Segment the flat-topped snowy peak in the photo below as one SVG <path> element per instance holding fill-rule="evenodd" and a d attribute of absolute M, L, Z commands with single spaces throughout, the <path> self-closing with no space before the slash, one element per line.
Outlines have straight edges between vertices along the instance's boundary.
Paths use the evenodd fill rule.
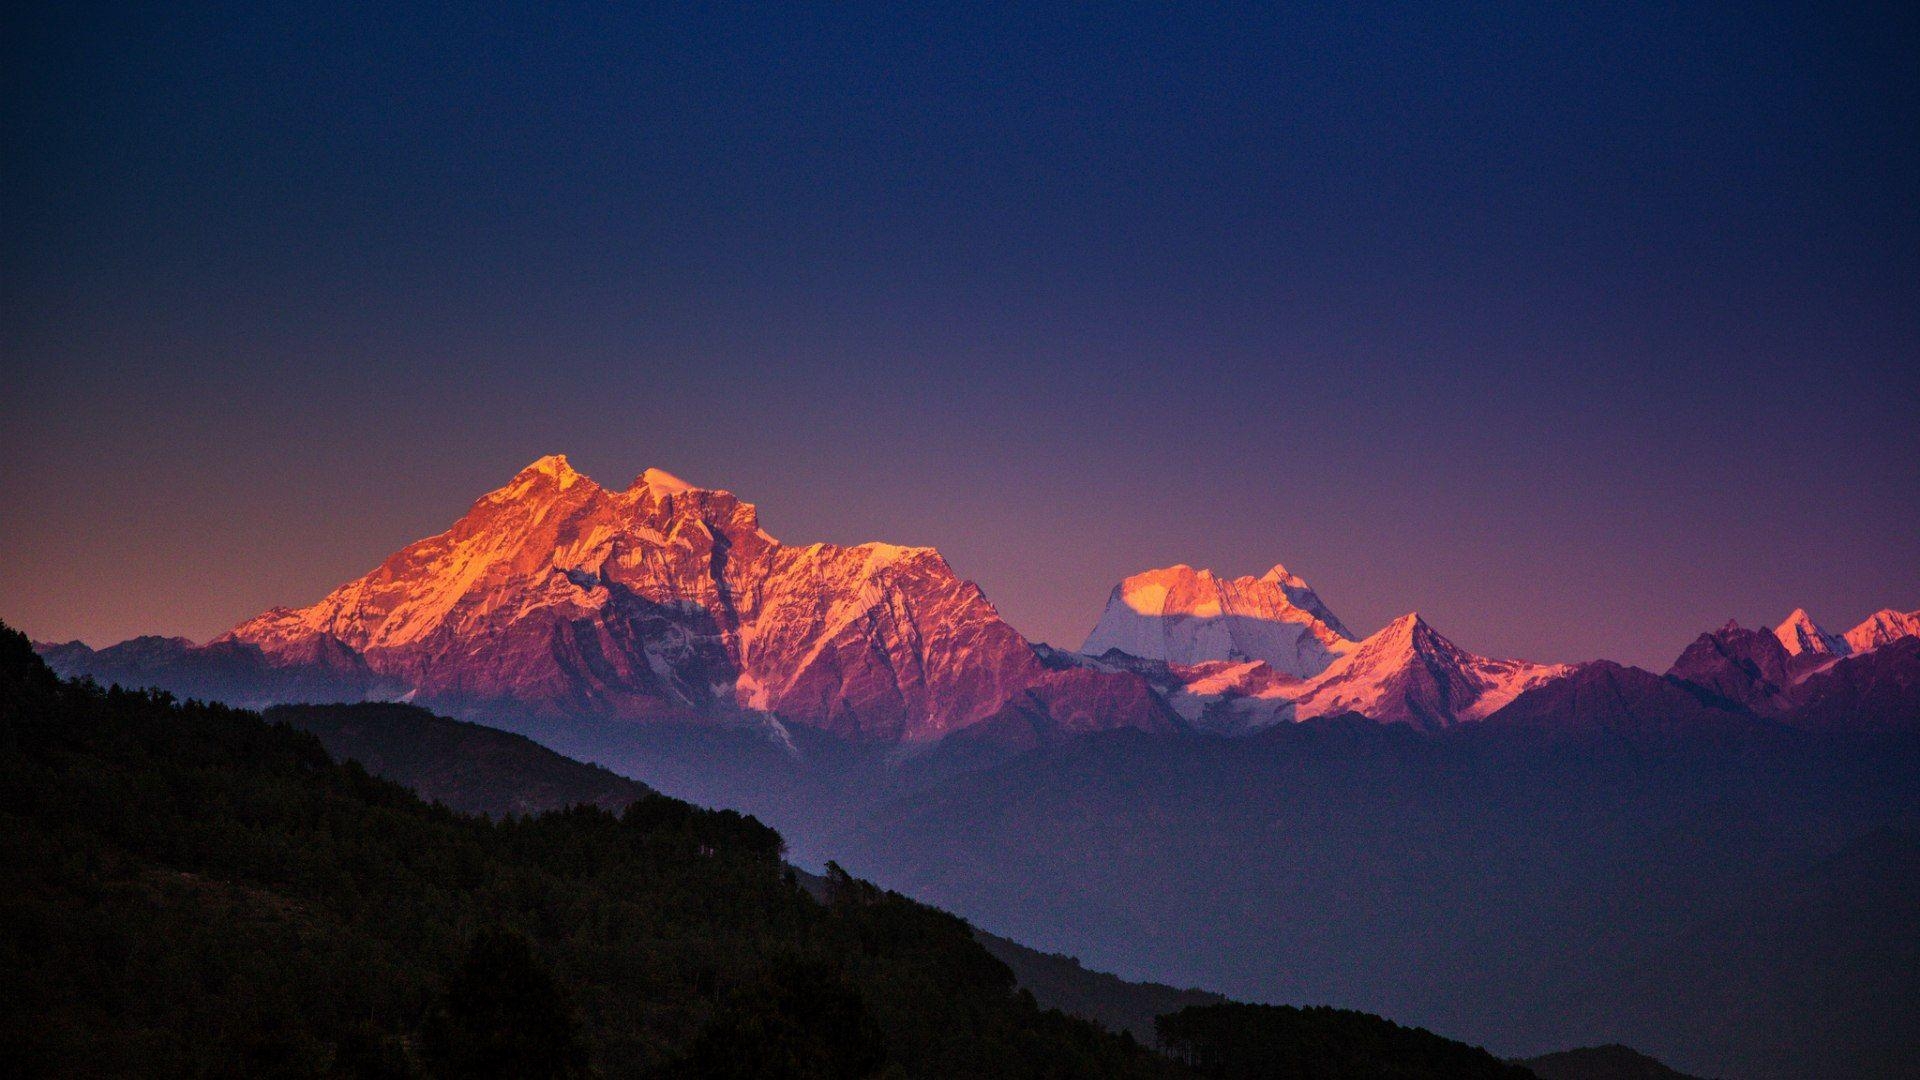
<path fill-rule="evenodd" d="M 1352 636 L 1305 581 L 1278 565 L 1260 577 L 1223 578 L 1210 571 L 1181 564 L 1132 575 L 1115 587 L 1100 618 L 1081 651 L 1094 657 L 1115 649 L 1133 656 L 1187 666 L 1214 661 L 1261 660 L 1280 672 L 1302 678 L 1318 674 L 1352 644 Z"/>
<path fill-rule="evenodd" d="M 1564 674 L 1568 667 L 1482 657 L 1456 647 L 1414 612 L 1400 618 L 1358 642 L 1305 581 L 1279 564 L 1260 577 L 1227 578 L 1182 564 L 1133 575 L 1114 588 L 1106 608 L 1081 652 L 1111 661 L 1116 652 L 1164 666 L 1142 670 L 1194 726 L 1230 733 L 1292 720 L 1355 712 L 1383 721 L 1435 728 L 1487 716 L 1526 690 Z"/>
<path fill-rule="evenodd" d="M 518 711 L 542 716 L 630 719 L 765 713 L 863 739 L 922 741 L 991 716 L 1009 700 L 1054 680 L 1022 637 L 1004 622 L 976 586 L 958 577 L 937 550 L 890 544 L 785 546 L 761 529 L 756 508 L 725 491 L 697 487 L 661 469 L 646 469 L 626 491 L 606 490 L 553 454 L 535 462 L 480 500 L 446 532 L 408 545 L 370 572 L 304 609 L 275 609 L 239 625 L 223 639 L 257 646 L 269 657 L 296 661 L 328 642 L 363 656 L 370 668 L 452 711 L 481 716 Z M 1056 690 L 1051 698 L 1063 711 L 1079 707 Z"/>

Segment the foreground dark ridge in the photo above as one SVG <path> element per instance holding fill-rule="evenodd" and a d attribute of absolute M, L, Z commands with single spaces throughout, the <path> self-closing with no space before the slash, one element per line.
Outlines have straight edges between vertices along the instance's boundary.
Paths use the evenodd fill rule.
<path fill-rule="evenodd" d="M 1040 1009 L 959 919 L 841 875 L 820 903 L 782 866 L 780 836 L 751 819 L 648 794 L 619 816 L 590 807 L 498 822 L 433 806 L 352 764 L 336 765 L 310 735 L 266 724 L 249 712 L 57 680 L 16 632 L 0 631 L 0 818 L 6 1005 L 0 1040 L 27 1075 L 551 1076 L 1232 1076 L 1237 1044 L 1269 1045 L 1278 1029 L 1320 1032 L 1297 1048 L 1325 1076 L 1528 1077 L 1484 1052 L 1355 1012 L 1257 1009 L 1242 1025 L 1209 1025 L 1182 1045 L 1199 1072 L 1081 1020 Z"/>
<path fill-rule="evenodd" d="M 618 813 L 652 792 L 648 786 L 601 767 L 567 758 L 524 736 L 477 724 L 443 717 L 409 704 L 368 702 L 352 704 L 272 706 L 262 714 L 269 723 L 282 723 L 315 735 L 335 760 L 357 762 L 374 775 L 402 784 L 426 799 L 459 811 L 495 817 L 536 814 L 586 804 Z"/>
<path fill-rule="evenodd" d="M 457 808 L 515 807 L 522 813 L 562 809 L 580 802 L 601 802 L 615 812 L 648 793 L 645 786 L 561 756 L 526 739 L 479 725 L 446 719 L 413 706 L 379 704 L 278 706 L 267 717 L 317 734 L 336 757 L 356 759 L 376 773 Z M 1013 971 L 1020 988 L 1031 992 L 1042 1006 L 1094 1021 L 1111 1031 L 1127 1031 L 1143 1043 L 1157 1041 L 1157 1017 L 1191 1006 L 1225 1003 L 1219 994 L 1150 983 L 1137 983 L 1088 969 L 1071 957 L 1044 953 L 975 928 L 974 938 Z M 1653 1060 L 1623 1047 L 1607 1047 L 1550 1056 L 1551 1063 L 1570 1061 L 1588 1071 L 1577 1080 L 1643 1080 L 1643 1065 Z M 797 878 L 818 900 L 831 901 L 831 879 L 797 870 Z M 609 777 L 623 785 L 607 803 Z M 1681 1078 L 1671 1070 L 1653 1076 Z"/>

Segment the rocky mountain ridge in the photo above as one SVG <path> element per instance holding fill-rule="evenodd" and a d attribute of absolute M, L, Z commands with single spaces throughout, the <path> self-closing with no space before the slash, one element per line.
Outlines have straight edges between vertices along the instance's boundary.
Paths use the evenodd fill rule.
<path fill-rule="evenodd" d="M 272 608 L 201 647 L 180 638 L 143 637 L 95 651 L 77 642 L 38 648 L 59 671 L 252 706 L 292 702 L 406 700 L 463 718 L 500 722 L 537 736 L 558 730 L 662 722 L 755 726 L 783 741 L 794 724 L 856 742 L 916 748 L 960 731 L 1020 748 L 1114 727 L 1243 735 L 1279 724 L 1350 713 L 1430 731 L 1487 719 L 1527 693 L 1569 677 L 1578 667 L 1483 657 L 1456 646 L 1415 613 L 1358 639 L 1305 580 L 1278 564 L 1262 576 L 1231 578 L 1181 564 L 1143 572 L 1120 582 L 1079 654 L 1028 643 L 936 549 L 883 544 L 787 546 L 763 529 L 755 505 L 650 468 L 621 491 L 603 487 L 550 454 L 478 500 L 447 531 L 403 547 L 371 571 L 305 608 Z M 1842 635 L 1829 634 L 1800 609 L 1771 633 L 1729 627 L 1695 641 L 1667 677 L 1761 716 L 1786 719 L 1800 704 L 1808 677 L 1920 633 L 1920 614 L 1886 609 Z"/>

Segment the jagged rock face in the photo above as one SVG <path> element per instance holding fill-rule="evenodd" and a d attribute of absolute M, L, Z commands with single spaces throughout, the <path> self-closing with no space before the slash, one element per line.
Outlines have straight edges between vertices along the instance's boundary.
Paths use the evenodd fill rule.
<path fill-rule="evenodd" d="M 1796 706 L 1786 719 L 1795 726 L 1818 731 L 1920 731 L 1920 637 L 1903 636 L 1865 653 L 1845 659 L 1806 679 L 1795 691 Z"/>
<path fill-rule="evenodd" d="M 1604 734 L 1637 739 L 1680 738 L 1699 734 L 1744 735 L 1763 730 L 1761 720 L 1736 706 L 1700 700 L 1675 679 L 1605 660 L 1580 664 L 1564 676 L 1532 688 L 1486 719 L 1483 726 L 1489 733 L 1516 732 L 1559 738 Z"/>
<path fill-rule="evenodd" d="M 1352 636 L 1305 582 L 1278 564 L 1263 576 L 1227 579 L 1182 564 L 1133 575 L 1116 586 L 1100 619 L 1081 650 L 1095 657 L 1116 649 L 1131 656 L 1189 666 L 1212 661 L 1262 661 L 1280 673 L 1306 678 L 1324 670 L 1352 644 Z"/>
<path fill-rule="evenodd" d="M 1777 636 L 1771 633 L 1745 629 L 1730 621 L 1718 631 L 1701 635 L 1678 658 L 1667 675 L 1685 681 L 1721 699 L 1747 708 L 1761 715 L 1778 715 L 1790 706 L 1796 664 Z"/>
<path fill-rule="evenodd" d="M 1114 678 L 1109 674 L 1082 666 L 1052 670 L 979 723 L 958 733 L 961 741 L 990 742 L 1003 750 L 1014 751 L 1054 745 L 1080 735 L 1121 727 L 1153 734 L 1172 734 L 1188 727 L 1143 678 Z M 1125 718 L 1124 724 L 1116 724 L 1116 718 Z"/>
<path fill-rule="evenodd" d="M 542 459 L 481 500 L 448 532 L 411 545 L 309 608 L 270 611 L 232 630 L 226 639 L 255 645 L 270 657 L 308 656 L 337 642 L 379 673 L 412 687 L 421 702 L 468 714 L 497 710 L 560 717 L 647 719 L 761 711 L 858 739 L 920 741 L 975 723 L 1048 678 L 1032 649 L 997 613 L 977 587 L 957 577 L 936 550 L 883 545 L 786 547 L 760 529 L 756 509 L 727 492 L 701 489 L 651 469 L 625 491 L 604 490 L 556 456 Z"/>
<path fill-rule="evenodd" d="M 1667 677 L 1692 687 L 1711 702 L 1729 703 L 1797 727 L 1826 731 L 1892 730 L 1920 726 L 1920 638 L 1904 632 L 1903 616 L 1890 610 L 1877 613 L 1841 640 L 1818 632 L 1818 626 L 1798 612 L 1773 633 L 1746 630 L 1731 621 L 1717 632 L 1701 635 L 1677 660 Z M 1783 638 L 1792 638 L 1805 647 L 1795 651 Z M 1798 633 L 1803 626 L 1813 626 L 1816 636 Z"/>

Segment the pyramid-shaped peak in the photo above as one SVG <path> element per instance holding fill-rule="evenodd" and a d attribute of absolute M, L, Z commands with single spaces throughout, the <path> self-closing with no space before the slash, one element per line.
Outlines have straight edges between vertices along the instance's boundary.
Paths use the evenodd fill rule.
<path fill-rule="evenodd" d="M 1483 657 L 1465 651 L 1433 629 L 1418 612 L 1410 612 L 1394 620 L 1343 655 L 1294 706 L 1296 719 L 1354 711 L 1379 720 L 1404 721 L 1425 728 L 1437 728 L 1489 715 L 1527 689 L 1566 672 L 1565 667 Z"/>
<path fill-rule="evenodd" d="M 1827 632 L 1802 608 L 1796 608 L 1791 615 L 1774 629 L 1774 634 L 1789 654 L 1844 655 L 1850 651 L 1844 638 Z"/>
<path fill-rule="evenodd" d="M 1389 656 L 1407 658 L 1416 656 L 1435 657 L 1470 657 L 1465 652 L 1436 630 L 1416 611 L 1402 615 L 1359 643 L 1356 653 L 1377 657 Z"/>
<path fill-rule="evenodd" d="M 1439 637 L 1436 633 L 1417 611 L 1399 616 L 1366 641 L 1379 642 L 1396 642 L 1403 641 L 1411 643 L 1422 639 Z"/>
<path fill-rule="evenodd" d="M 591 485 L 591 481 L 573 468 L 564 454 L 550 454 L 537 459 L 518 472 L 508 484 L 492 493 L 484 501 L 517 501 L 539 492 L 555 490 L 565 491 L 579 484 Z"/>

